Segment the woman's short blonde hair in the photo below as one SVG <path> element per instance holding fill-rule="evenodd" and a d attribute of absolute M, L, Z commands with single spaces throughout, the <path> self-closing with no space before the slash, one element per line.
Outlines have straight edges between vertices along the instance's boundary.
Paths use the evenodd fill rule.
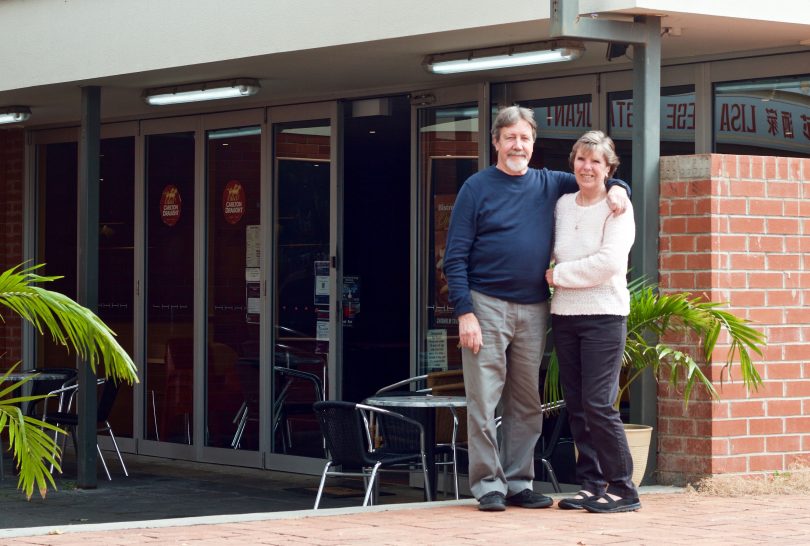
<path fill-rule="evenodd" d="M 601 131 L 597 130 L 587 132 L 580 137 L 574 145 L 569 156 L 569 165 L 573 172 L 574 166 L 574 161 L 578 152 L 583 149 L 587 150 L 591 153 L 601 153 L 605 160 L 608 167 L 608 178 L 612 178 L 620 164 L 619 159 L 615 151 L 615 145 L 612 139 Z"/>

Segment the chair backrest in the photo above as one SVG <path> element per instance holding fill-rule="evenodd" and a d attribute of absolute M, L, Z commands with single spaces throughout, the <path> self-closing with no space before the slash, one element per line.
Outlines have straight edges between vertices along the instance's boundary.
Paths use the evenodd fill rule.
<path fill-rule="evenodd" d="M 320 401 L 313 404 L 313 408 L 317 417 L 331 460 L 334 464 L 357 468 L 364 466 L 373 465 L 376 461 L 369 456 L 368 434 L 362 414 L 355 403 L 342 401 Z"/>
<path fill-rule="evenodd" d="M 558 407 L 548 411 L 544 411 L 544 417 L 543 432 L 541 438 L 536 447 L 535 458 L 549 460 L 561 439 L 562 431 L 568 427 L 567 409 L 564 404 Z"/>
<path fill-rule="evenodd" d="M 415 393 L 426 392 L 430 389 L 425 388 L 425 383 L 428 376 L 426 375 L 420 375 L 418 376 L 410 377 L 392 384 L 382 387 L 376 391 L 375 395 L 379 395 L 383 394 L 390 395 L 412 395 Z"/>
<path fill-rule="evenodd" d="M 377 429 L 380 439 L 381 446 L 388 451 L 399 453 L 417 453 L 421 451 L 421 440 L 419 428 L 401 418 L 403 416 L 413 421 L 423 422 L 425 413 L 417 408 L 397 408 L 398 412 L 376 413 L 375 416 Z"/>
<path fill-rule="evenodd" d="M 120 385 L 111 378 L 107 378 L 102 387 L 98 398 L 97 415 L 97 422 L 102 423 L 106 422 L 109 418 L 115 400 L 117 396 Z"/>
<path fill-rule="evenodd" d="M 57 378 L 44 380 L 37 379 L 31 382 L 31 396 L 43 396 L 67 386 L 72 382 L 76 380 L 77 374 L 77 369 L 73 368 L 37 368 L 32 371 L 44 374 L 59 376 Z M 28 417 L 41 417 L 43 412 L 41 408 L 46 404 L 56 404 L 46 399 L 40 399 L 28 402 L 24 412 Z"/>

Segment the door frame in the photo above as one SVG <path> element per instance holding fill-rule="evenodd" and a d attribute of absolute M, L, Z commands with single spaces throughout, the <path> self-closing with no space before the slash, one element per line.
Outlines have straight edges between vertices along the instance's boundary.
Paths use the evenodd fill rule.
<path fill-rule="evenodd" d="M 342 194 L 339 190 L 339 179 L 342 174 L 341 160 L 342 146 L 340 119 L 340 104 L 335 101 L 328 102 L 266 108 L 267 135 L 263 151 L 266 158 L 267 176 L 263 178 L 260 202 L 270 204 L 262 207 L 262 293 L 261 314 L 270 320 L 262 320 L 260 347 L 260 354 L 274 360 L 274 324 L 275 296 L 272 283 L 275 273 L 275 233 L 277 198 L 277 176 L 274 140 L 276 125 L 319 120 L 328 120 L 330 128 L 330 232 L 329 253 L 330 259 L 329 292 L 329 345 L 326 382 L 324 393 L 328 399 L 339 399 L 341 390 L 339 382 L 342 370 L 340 355 L 342 350 L 339 307 L 340 266 L 342 223 L 340 216 Z M 322 472 L 325 459 L 275 453 L 271 449 L 271 428 L 262 421 L 260 429 L 260 450 L 264 457 L 264 468 L 275 470 L 317 475 Z M 262 416 L 271 416 L 272 410 L 273 376 L 268 366 L 262 366 L 260 372 L 260 411 Z"/>
<path fill-rule="evenodd" d="M 427 255 L 428 249 L 430 205 L 429 189 L 422 182 L 419 117 L 422 110 L 458 105 L 476 104 L 478 109 L 478 171 L 489 165 L 490 85 L 487 81 L 480 84 L 456 87 L 433 89 L 412 93 L 411 131 L 411 251 L 410 292 L 411 296 L 410 375 L 414 376 L 420 373 L 420 360 L 427 336 L 428 322 L 427 314 L 429 301 L 428 286 L 429 269 L 432 265 L 432 257 Z"/>

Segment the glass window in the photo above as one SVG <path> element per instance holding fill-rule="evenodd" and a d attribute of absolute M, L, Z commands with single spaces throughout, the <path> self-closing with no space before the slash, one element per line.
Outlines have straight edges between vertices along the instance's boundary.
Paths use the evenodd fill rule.
<path fill-rule="evenodd" d="M 713 127 L 714 147 L 716 153 L 810 157 L 810 75 L 794 77 L 743 81 L 716 84 L 714 90 L 714 123 Z"/>
<path fill-rule="evenodd" d="M 259 287 L 261 275 L 259 267 L 261 130 L 259 126 L 211 131 L 207 133 L 208 233 L 207 347 L 206 408 L 206 445 L 258 450 L 258 380 L 248 372 L 258 370 L 259 342 Z"/>
<path fill-rule="evenodd" d="M 331 203 L 330 181 L 331 129 L 328 120 L 303 123 L 276 125 L 274 136 L 274 154 L 276 194 L 275 259 L 275 288 L 272 423 L 272 452 L 317 457 L 323 457 L 323 443 L 311 404 L 322 398 L 326 384 L 329 343 L 329 319 L 330 305 L 329 282 L 332 267 L 329 260 Z"/>
<path fill-rule="evenodd" d="M 520 106 L 534 110 L 537 127 L 537 135 L 530 164 L 531 168 L 547 168 L 553 170 L 570 171 L 568 160 L 572 145 L 581 135 L 592 128 L 591 109 L 591 95 L 577 95 L 525 101 L 521 101 Z M 497 152 L 491 146 L 491 163 L 497 163 Z M 493 119 L 497 112 L 496 108 L 493 112 Z"/>
<path fill-rule="evenodd" d="M 192 444 L 194 338 L 193 334 L 194 256 L 194 186 L 195 140 L 193 132 L 146 136 L 146 189 L 147 243 L 146 342 L 147 348 L 145 390 L 146 402 L 145 438 L 149 439 Z"/>
<path fill-rule="evenodd" d="M 695 154 L 695 93 L 693 85 L 662 87 L 660 105 L 660 156 Z M 608 109 L 609 134 L 614 141 L 621 164 L 615 176 L 630 182 L 632 174 L 633 91 L 609 92 L 607 97 Z"/>
<path fill-rule="evenodd" d="M 429 200 L 427 233 L 428 247 L 427 326 L 425 346 L 420 352 L 417 374 L 422 374 L 436 370 L 461 368 L 461 354 L 458 348 L 458 324 L 449 303 L 449 291 L 443 272 L 443 261 L 450 216 L 457 194 L 465 180 L 478 170 L 478 108 L 474 104 L 462 106 L 422 109 L 419 114 L 419 138 L 421 187 L 426 188 Z"/>
<path fill-rule="evenodd" d="M 118 341 L 129 354 L 133 355 L 134 241 L 134 195 L 135 137 L 130 137 L 102 139 L 100 150 L 99 254 L 98 271 L 98 315 L 116 332 Z M 119 390 L 109 420 L 117 436 L 131 437 L 133 433 L 133 387 L 124 383 Z"/>

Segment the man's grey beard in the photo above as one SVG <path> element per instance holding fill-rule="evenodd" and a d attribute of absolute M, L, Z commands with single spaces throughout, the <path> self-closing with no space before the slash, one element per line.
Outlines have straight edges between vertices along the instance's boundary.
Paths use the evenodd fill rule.
<path fill-rule="evenodd" d="M 524 156 L 508 156 L 506 163 L 507 167 L 512 171 L 517 172 L 521 172 L 527 168 L 528 164 L 528 159 Z"/>

